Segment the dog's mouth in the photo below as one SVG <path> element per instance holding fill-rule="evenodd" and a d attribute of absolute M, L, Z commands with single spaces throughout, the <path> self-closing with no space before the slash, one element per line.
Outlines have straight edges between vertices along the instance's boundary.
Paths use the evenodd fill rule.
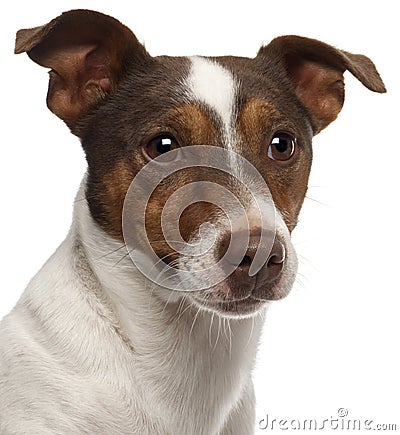
<path fill-rule="evenodd" d="M 277 282 L 257 284 L 257 278 L 254 276 L 254 283 L 240 289 L 241 295 L 239 296 L 237 284 L 231 277 L 220 283 L 212 289 L 204 291 L 191 293 L 190 298 L 195 305 L 210 312 L 216 313 L 224 317 L 250 317 L 259 314 L 268 302 L 275 301 L 282 299 L 289 294 L 291 287 L 291 283 L 287 282 L 286 276 L 282 276 Z"/>

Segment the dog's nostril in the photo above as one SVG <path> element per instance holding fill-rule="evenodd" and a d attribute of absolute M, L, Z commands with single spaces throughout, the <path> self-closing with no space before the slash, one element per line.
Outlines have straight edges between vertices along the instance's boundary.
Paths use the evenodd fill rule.
<path fill-rule="evenodd" d="M 269 266 L 278 265 L 283 263 L 285 259 L 285 252 L 283 244 L 279 241 L 277 239 L 274 243 L 271 253 L 268 259 L 267 264 Z"/>
<path fill-rule="evenodd" d="M 252 260 L 249 255 L 245 255 L 241 261 L 239 265 L 240 268 L 250 268 L 250 267 Z"/>
<path fill-rule="evenodd" d="M 280 259 L 276 256 L 273 256 L 269 258 L 267 262 L 267 267 L 271 267 L 276 266 L 282 264 L 283 260 L 278 260 Z"/>
<path fill-rule="evenodd" d="M 269 282 L 273 282 L 277 280 L 280 276 L 284 267 L 284 264 L 286 255 L 284 245 L 278 240 L 280 239 L 275 238 L 273 245 L 266 264 L 259 272 L 259 276 L 260 281 Z"/>

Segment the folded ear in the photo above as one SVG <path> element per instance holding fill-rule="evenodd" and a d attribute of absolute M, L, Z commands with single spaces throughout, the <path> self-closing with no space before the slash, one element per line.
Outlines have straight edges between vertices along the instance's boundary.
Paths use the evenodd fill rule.
<path fill-rule="evenodd" d="M 343 106 L 344 98 L 344 85 L 343 74 L 347 69 L 370 90 L 382 93 L 387 91 L 372 61 L 365 56 L 354 54 L 339 50 L 325 43 L 312 39 L 296 36 L 284 36 L 275 39 L 268 45 L 261 48 L 258 53 L 257 57 L 272 62 L 277 61 L 285 68 L 287 76 L 291 83 L 295 92 L 302 103 L 309 111 L 315 134 L 319 132 L 335 119 Z"/>
<path fill-rule="evenodd" d="M 114 18 L 97 12 L 86 10 L 71 10 L 54 19 L 46 25 L 30 29 L 25 29 L 17 31 L 15 53 L 27 52 L 30 58 L 40 65 L 51 69 L 47 101 L 48 108 L 67 123 L 73 132 L 79 119 L 92 107 L 102 101 L 109 95 L 114 93 L 130 62 L 143 63 L 150 58 L 144 47 L 130 30 Z"/>

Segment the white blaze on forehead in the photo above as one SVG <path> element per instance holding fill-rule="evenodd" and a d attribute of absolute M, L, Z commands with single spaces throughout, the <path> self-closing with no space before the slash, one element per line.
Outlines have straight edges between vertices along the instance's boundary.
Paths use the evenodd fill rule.
<path fill-rule="evenodd" d="M 207 105 L 217 113 L 223 123 L 224 129 L 224 135 L 227 140 L 227 145 L 232 146 L 233 127 L 232 123 L 234 115 L 236 91 L 237 85 L 231 72 L 216 62 L 202 57 L 190 57 L 192 63 L 190 73 L 185 82 L 189 96 L 193 99 Z"/>
<path fill-rule="evenodd" d="M 185 90 L 190 101 L 199 102 L 210 108 L 219 118 L 221 122 L 221 137 L 222 141 L 221 145 L 229 150 L 240 152 L 238 149 L 238 138 L 235 129 L 235 119 L 237 115 L 237 92 L 240 85 L 231 72 L 216 61 L 203 57 L 195 56 L 189 58 L 191 62 L 191 68 L 188 77 L 184 80 Z M 227 157 L 232 174 L 239 175 L 241 172 L 241 166 L 238 161 L 235 153 L 230 153 Z"/>

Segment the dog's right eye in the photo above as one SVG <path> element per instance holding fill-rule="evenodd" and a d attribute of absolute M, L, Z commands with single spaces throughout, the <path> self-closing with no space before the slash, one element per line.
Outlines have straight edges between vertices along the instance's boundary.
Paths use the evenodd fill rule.
<path fill-rule="evenodd" d="M 178 147 L 177 140 L 173 136 L 165 134 L 166 135 L 160 135 L 154 138 L 145 145 L 142 149 L 145 156 L 149 159 L 153 159 L 157 157 L 162 154 L 164 154 Z"/>
<path fill-rule="evenodd" d="M 272 160 L 283 162 L 290 160 L 293 155 L 294 155 L 296 147 L 296 140 L 291 134 L 284 132 L 279 132 L 274 135 L 271 141 L 268 150 L 268 157 Z"/>

